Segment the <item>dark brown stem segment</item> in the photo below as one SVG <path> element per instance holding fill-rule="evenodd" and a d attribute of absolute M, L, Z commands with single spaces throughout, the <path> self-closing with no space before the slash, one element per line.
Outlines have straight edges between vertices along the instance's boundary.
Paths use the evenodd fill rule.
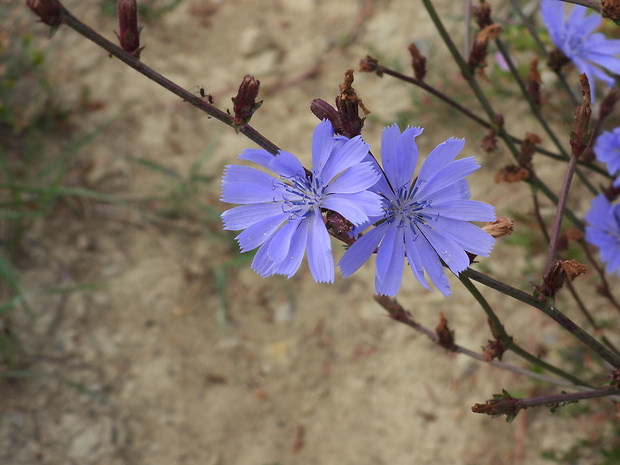
<path fill-rule="evenodd" d="M 234 118 L 230 115 L 190 92 L 184 89 L 147 66 L 139 60 L 109 41 L 71 14 L 65 7 L 61 6 L 62 23 L 66 25 L 104 49 L 110 54 L 153 81 L 211 116 L 229 126 L 234 128 Z M 249 125 L 245 125 L 238 130 L 262 148 L 275 155 L 281 150 L 272 142 Z"/>

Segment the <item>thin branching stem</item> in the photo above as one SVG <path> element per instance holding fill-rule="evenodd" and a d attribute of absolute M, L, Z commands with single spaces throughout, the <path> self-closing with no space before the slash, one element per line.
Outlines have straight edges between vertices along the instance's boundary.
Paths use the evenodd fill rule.
<path fill-rule="evenodd" d="M 463 276 L 478 282 L 499 292 L 515 299 L 540 310 L 555 321 L 612 366 L 615 368 L 620 368 L 620 357 L 599 342 L 581 328 L 555 307 L 527 293 L 470 268 L 461 272 L 461 276 Z"/>
<path fill-rule="evenodd" d="M 491 307 L 488 302 L 480 292 L 467 277 L 462 274 L 458 277 L 465 287 L 472 295 L 483 309 L 488 319 L 490 324 L 506 348 L 510 350 L 525 360 L 568 380 L 576 384 L 585 386 L 592 387 L 577 377 L 558 368 L 533 355 L 514 342 L 514 340 L 506 331 L 503 325 Z"/>
<path fill-rule="evenodd" d="M 214 118 L 233 128 L 233 117 L 197 96 L 181 87 L 155 71 L 99 34 L 74 16 L 62 5 L 62 15 L 63 23 L 85 37 L 101 47 L 110 54 L 153 81 Z M 275 155 L 279 152 L 279 148 L 272 142 L 249 125 L 245 125 L 238 130 L 262 148 Z"/>

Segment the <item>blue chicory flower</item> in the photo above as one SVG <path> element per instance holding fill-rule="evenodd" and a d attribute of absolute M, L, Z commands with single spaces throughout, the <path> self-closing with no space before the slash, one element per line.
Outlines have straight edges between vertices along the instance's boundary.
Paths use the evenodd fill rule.
<path fill-rule="evenodd" d="M 322 217 L 321 208 L 336 211 L 355 225 L 363 223 L 372 215 L 378 215 L 382 211 L 380 197 L 367 189 L 377 182 L 380 176 L 371 163 L 363 161 L 369 152 L 368 145 L 358 136 L 351 139 L 341 136 L 334 136 L 332 124 L 325 119 L 315 129 L 312 141 L 312 157 L 313 167 L 310 178 L 301 163 L 292 153 L 281 151 L 275 156 L 264 150 L 252 149 L 244 150 L 238 158 L 251 161 L 274 172 L 278 178 L 254 168 L 236 165 L 227 166 L 222 181 L 222 202 L 244 204 L 226 211 L 221 215 L 227 230 L 244 230 L 236 238 L 243 253 L 259 247 L 251 267 L 262 276 L 281 274 L 291 277 L 299 268 L 307 248 L 309 265 L 312 276 L 318 282 L 334 282 L 334 267 L 329 236 Z"/>
<path fill-rule="evenodd" d="M 580 72 L 587 75 L 591 89 L 592 98 L 594 101 L 595 91 L 594 77 L 598 78 L 610 86 L 614 85 L 615 79 L 607 73 L 620 74 L 620 61 L 618 57 L 620 50 L 620 40 L 614 40 L 606 39 L 603 33 L 593 33 L 603 20 L 599 14 L 586 14 L 587 9 L 579 5 L 573 5 L 568 20 L 565 20 L 564 3 L 559 0 L 542 0 L 541 5 L 541 14 L 553 42 L 575 65 Z"/>
<path fill-rule="evenodd" d="M 609 174 L 613 176 L 620 174 L 620 127 L 618 127 L 613 130 L 604 132 L 598 136 L 594 145 L 594 153 L 599 161 L 607 164 Z M 620 177 L 619 175 L 613 183 L 613 187 L 620 187 Z"/>
<path fill-rule="evenodd" d="M 602 260 L 606 265 L 606 269 L 608 273 L 613 273 L 620 274 L 620 205 L 611 205 L 607 198 L 602 194 L 593 199 L 590 209 L 584 218 L 588 224 L 586 228 L 585 237 L 588 243 L 598 247 Z"/>
<path fill-rule="evenodd" d="M 415 139 L 423 129 L 409 127 L 403 133 L 395 124 L 383 130 L 381 153 L 384 176 L 370 189 L 379 193 L 383 199 L 383 221 L 357 239 L 345 253 L 338 264 L 345 278 L 351 275 L 365 263 L 373 253 L 377 250 L 375 286 L 376 293 L 394 297 L 401 285 L 405 256 L 416 279 L 426 288 L 432 290 L 425 279 L 425 273 L 444 296 L 450 295 L 450 286 L 444 271 L 442 261 L 453 273 L 458 274 L 470 265 L 470 259 L 466 252 L 488 257 L 495 240 L 487 233 L 469 221 L 491 221 L 495 219 L 494 208 L 487 204 L 471 200 L 469 186 L 466 177 L 480 167 L 473 157 L 454 160 L 465 144 L 464 140 L 449 139 L 435 148 L 424 162 L 416 180 L 412 180 L 418 157 L 418 151 Z"/>

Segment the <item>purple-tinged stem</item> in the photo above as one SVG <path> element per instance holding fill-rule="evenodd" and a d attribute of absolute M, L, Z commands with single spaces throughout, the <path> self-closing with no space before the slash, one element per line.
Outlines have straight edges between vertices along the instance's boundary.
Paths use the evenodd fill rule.
<path fill-rule="evenodd" d="M 62 22 L 66 25 L 104 49 L 110 54 L 153 81 L 211 116 L 229 126 L 234 128 L 234 118 L 228 114 L 181 87 L 155 71 L 99 34 L 74 16 L 63 6 L 61 7 Z M 262 148 L 275 155 L 279 152 L 279 148 L 272 142 L 249 125 L 245 125 L 238 130 Z"/>

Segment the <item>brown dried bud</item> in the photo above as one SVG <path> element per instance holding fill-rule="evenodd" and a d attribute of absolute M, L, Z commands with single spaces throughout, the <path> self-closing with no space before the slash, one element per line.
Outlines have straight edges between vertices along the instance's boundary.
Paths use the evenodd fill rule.
<path fill-rule="evenodd" d="M 495 340 L 493 341 L 488 341 L 487 346 L 483 347 L 482 356 L 483 360 L 487 362 L 491 362 L 492 360 L 497 359 L 501 361 L 503 355 L 507 349 L 506 345 L 500 340 Z"/>
<path fill-rule="evenodd" d="M 542 139 L 536 134 L 530 133 L 526 133 L 525 137 L 521 146 L 520 154 L 518 160 L 519 166 L 524 168 L 531 172 L 533 167 L 532 163 L 532 159 L 536 149 L 536 145 L 541 143 Z"/>
<path fill-rule="evenodd" d="M 232 97 L 234 117 L 233 126 L 237 132 L 250 121 L 255 111 L 262 105 L 263 101 L 256 102 L 256 98 L 258 94 L 260 85 L 260 81 L 256 80 L 253 76 L 246 75 L 241 83 L 236 97 Z"/>
<path fill-rule="evenodd" d="M 350 138 L 360 135 L 365 121 L 365 117 L 360 117 L 359 110 L 361 109 L 365 115 L 368 115 L 370 112 L 364 105 L 361 99 L 351 85 L 354 80 L 353 70 L 350 69 L 345 72 L 345 77 L 343 81 L 340 85 L 340 94 L 335 101 L 338 114 L 338 119 L 340 124 L 334 127 L 335 132 Z"/>
<path fill-rule="evenodd" d="M 563 260 L 555 260 L 545 273 L 542 283 L 536 287 L 541 299 L 546 299 L 555 296 L 557 293 L 563 286 L 567 279 L 572 282 L 576 277 L 587 272 L 587 267 L 573 260 L 561 261 Z"/>
<path fill-rule="evenodd" d="M 485 414 L 493 416 L 507 415 L 506 421 L 512 421 L 521 409 L 520 400 L 511 396 L 506 390 L 503 390 L 502 394 L 498 394 L 494 395 L 494 399 L 488 400 L 483 404 L 476 403 L 472 408 L 472 412 L 477 413 Z"/>
<path fill-rule="evenodd" d="M 126 52 L 139 59 L 141 50 L 139 36 L 141 29 L 138 25 L 137 0 L 118 0 L 118 13 L 120 33 L 116 33 L 122 49 Z"/>
<path fill-rule="evenodd" d="M 531 97 L 534 103 L 539 107 L 541 103 L 540 86 L 541 87 L 542 80 L 537 68 L 538 66 L 538 59 L 534 57 L 530 63 L 528 78 L 527 77 L 527 83 L 528 93 Z"/>
<path fill-rule="evenodd" d="M 584 231 L 574 226 L 570 226 L 572 227 L 569 227 L 565 230 L 564 235 L 566 238 L 567 243 L 578 242 L 583 240 L 584 236 Z"/>
<path fill-rule="evenodd" d="M 496 114 L 493 119 L 491 126 L 487 132 L 487 134 L 482 138 L 481 143 L 482 148 L 488 153 L 496 150 L 497 146 L 497 134 L 503 130 L 504 122 L 504 118 L 502 114 Z"/>
<path fill-rule="evenodd" d="M 494 179 L 496 183 L 504 182 L 509 183 L 515 183 L 527 180 L 529 179 L 531 174 L 530 170 L 520 166 L 516 165 L 508 165 L 500 169 L 499 169 L 495 175 Z"/>
<path fill-rule="evenodd" d="M 505 236 L 510 236 L 513 231 L 513 226 L 514 224 L 512 220 L 507 218 L 502 217 L 498 217 L 496 221 L 487 223 L 487 224 L 481 228 L 493 237 L 497 239 L 497 238 Z"/>
<path fill-rule="evenodd" d="M 478 6 L 474 6 L 472 9 L 472 12 L 476 20 L 476 22 L 479 28 L 482 29 L 492 24 L 491 13 L 491 7 L 489 3 L 482 3 Z"/>
<path fill-rule="evenodd" d="M 383 73 L 378 70 L 378 60 L 369 56 L 368 56 L 360 61 L 360 69 L 359 67 L 360 72 L 374 72 L 381 77 Z"/>
<path fill-rule="evenodd" d="M 488 44 L 490 40 L 494 40 L 498 38 L 503 26 L 499 24 L 492 24 L 487 26 L 478 33 L 473 44 L 468 63 L 469 68 L 473 72 L 477 69 L 483 70 L 483 68 L 487 66 L 486 60 Z"/>
<path fill-rule="evenodd" d="M 603 17 L 611 20 L 615 22 L 620 20 L 620 0 L 601 0 L 601 12 Z"/>
<path fill-rule="evenodd" d="M 412 58 L 412 65 L 414 72 L 415 78 L 421 81 L 423 80 L 426 74 L 426 57 L 422 54 L 414 43 L 411 43 L 408 47 L 408 49 Z"/>
<path fill-rule="evenodd" d="M 39 18 L 43 23 L 53 27 L 57 27 L 61 25 L 62 21 L 62 8 L 60 2 L 57 0 L 27 0 L 26 4 Z"/>
<path fill-rule="evenodd" d="M 453 332 L 449 328 L 447 319 L 443 313 L 444 312 L 440 312 L 440 321 L 436 329 L 436 333 L 438 337 L 438 344 L 448 350 L 453 351 L 455 350 L 454 343 L 454 336 Z"/>
<path fill-rule="evenodd" d="M 591 135 L 589 131 L 591 115 L 591 100 L 590 87 L 586 73 L 580 75 L 580 81 L 582 88 L 583 104 L 575 109 L 573 130 L 571 134 L 570 143 L 573 156 L 579 158 L 585 150 L 589 144 Z"/>
<path fill-rule="evenodd" d="M 343 134 L 345 132 L 341 122 L 339 112 L 327 102 L 321 99 L 314 99 L 311 103 L 310 108 L 311 112 L 320 120 L 329 120 L 332 124 L 335 133 L 339 134 Z"/>
<path fill-rule="evenodd" d="M 350 233 L 353 228 L 353 224 L 350 222 L 340 214 L 334 211 L 328 210 L 325 216 L 325 224 L 328 231 L 331 235 L 341 240 L 348 245 L 352 245 L 355 241 L 355 239 L 351 237 Z"/>

